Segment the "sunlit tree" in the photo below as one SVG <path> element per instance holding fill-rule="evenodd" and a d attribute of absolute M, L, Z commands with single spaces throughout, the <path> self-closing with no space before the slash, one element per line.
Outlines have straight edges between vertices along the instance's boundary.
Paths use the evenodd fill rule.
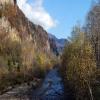
<path fill-rule="evenodd" d="M 62 64 L 65 68 L 64 67 L 65 72 L 64 77 L 69 81 L 71 85 L 75 90 L 76 99 L 79 100 L 89 100 L 90 97 L 93 100 L 93 98 L 91 86 L 91 82 L 95 77 L 95 71 L 96 65 L 95 60 L 94 53 L 91 43 L 85 40 L 85 38 L 84 33 L 80 31 L 80 32 L 76 30 L 75 31 L 75 35 L 77 31 L 77 36 L 73 37 L 72 38 L 69 44 L 65 47 L 64 52 L 62 56 Z"/>

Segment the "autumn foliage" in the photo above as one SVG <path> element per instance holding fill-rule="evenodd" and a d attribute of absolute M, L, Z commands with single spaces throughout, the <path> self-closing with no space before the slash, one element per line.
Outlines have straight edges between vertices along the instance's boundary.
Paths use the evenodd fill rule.
<path fill-rule="evenodd" d="M 91 88 L 91 84 L 92 82 L 95 78 L 96 63 L 93 49 L 91 43 L 85 39 L 84 33 L 80 31 L 76 30 L 74 34 L 75 36 L 71 38 L 70 43 L 65 47 L 64 52 L 62 56 L 62 70 L 64 77 L 65 83 L 69 83 L 71 87 L 74 91 L 76 100 L 90 100 L 88 99 L 93 98 L 92 95 L 91 90 L 92 92 Z"/>

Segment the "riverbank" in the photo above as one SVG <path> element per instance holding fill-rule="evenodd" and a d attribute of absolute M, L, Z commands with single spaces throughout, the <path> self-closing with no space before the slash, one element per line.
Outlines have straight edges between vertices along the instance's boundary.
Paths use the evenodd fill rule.
<path fill-rule="evenodd" d="M 33 89 L 35 90 L 39 85 L 40 87 L 40 85 L 42 82 L 42 80 L 38 79 L 34 79 L 33 81 L 26 83 L 22 83 L 24 84 L 17 85 L 13 87 L 8 87 L 8 90 L 1 94 L 0 96 L 0 100 L 30 100 L 30 95 Z"/>
<path fill-rule="evenodd" d="M 64 100 L 64 86 L 62 81 L 61 76 L 60 76 L 57 68 L 55 68 L 50 71 L 49 72 L 46 76 L 42 85 L 42 86 L 35 91 L 33 89 L 32 95 L 32 99 L 34 100 L 35 97 L 35 99 L 44 100 Z"/>
<path fill-rule="evenodd" d="M 53 69 L 49 70 L 49 71 L 46 75 L 44 79 L 45 80 L 35 79 L 34 81 L 27 83 L 25 83 L 19 86 L 17 86 L 11 90 L 7 92 L 2 95 L 0 95 L 0 100 L 75 100 L 72 97 L 72 92 L 69 88 L 68 86 L 66 90 L 65 89 L 65 85 L 62 77 L 60 73 L 59 68 L 55 67 Z"/>
<path fill-rule="evenodd" d="M 55 69 L 51 69 L 47 74 L 41 86 L 39 83 L 38 88 L 35 88 L 34 85 L 35 84 L 34 82 L 29 84 L 26 83 L 21 85 L 22 86 L 18 86 L 10 91 L 9 91 L 4 94 L 0 96 L 0 100 L 49 100 L 47 99 L 52 100 L 64 100 L 64 87 L 62 79 L 57 68 L 53 68 Z"/>

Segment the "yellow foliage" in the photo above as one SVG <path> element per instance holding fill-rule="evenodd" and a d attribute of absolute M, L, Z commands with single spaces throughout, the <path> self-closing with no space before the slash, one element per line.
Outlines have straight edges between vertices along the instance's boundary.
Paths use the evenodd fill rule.
<path fill-rule="evenodd" d="M 12 41 L 16 41 L 20 43 L 21 41 L 20 36 L 19 38 L 18 33 L 14 28 L 10 29 L 9 34 L 10 32 L 9 37 Z"/>
<path fill-rule="evenodd" d="M 76 100 L 82 100 L 82 99 L 84 95 L 84 93 L 86 93 L 88 85 L 87 87 L 88 82 L 89 83 L 94 79 L 95 79 L 96 63 L 94 53 L 92 46 L 88 41 L 84 41 L 84 38 L 82 39 L 83 38 L 79 38 L 80 36 L 78 38 L 74 38 L 75 40 L 68 44 L 66 48 L 65 47 L 64 52 L 62 56 L 62 66 L 64 66 L 64 70 L 62 67 L 62 72 L 63 70 L 64 74 L 65 79 L 69 80 L 72 84 L 71 84 L 74 88 L 76 92 L 77 90 L 76 94 L 78 99 Z"/>
<path fill-rule="evenodd" d="M 24 41 L 23 41 L 21 45 L 21 53 L 22 63 L 23 67 L 27 67 L 27 69 L 28 69 L 32 68 L 33 64 L 34 57 L 35 53 L 34 52 L 34 48 L 32 42 Z"/>

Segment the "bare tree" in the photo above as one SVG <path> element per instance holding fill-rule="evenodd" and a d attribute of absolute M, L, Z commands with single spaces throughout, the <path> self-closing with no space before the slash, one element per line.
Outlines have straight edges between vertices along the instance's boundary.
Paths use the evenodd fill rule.
<path fill-rule="evenodd" d="M 87 37 L 91 42 L 95 51 L 95 52 L 97 63 L 98 68 L 100 65 L 100 2 L 96 3 L 91 7 L 91 8 L 88 14 L 87 19 L 86 28 L 87 26 L 86 31 L 87 31 L 86 34 L 87 32 Z"/>

